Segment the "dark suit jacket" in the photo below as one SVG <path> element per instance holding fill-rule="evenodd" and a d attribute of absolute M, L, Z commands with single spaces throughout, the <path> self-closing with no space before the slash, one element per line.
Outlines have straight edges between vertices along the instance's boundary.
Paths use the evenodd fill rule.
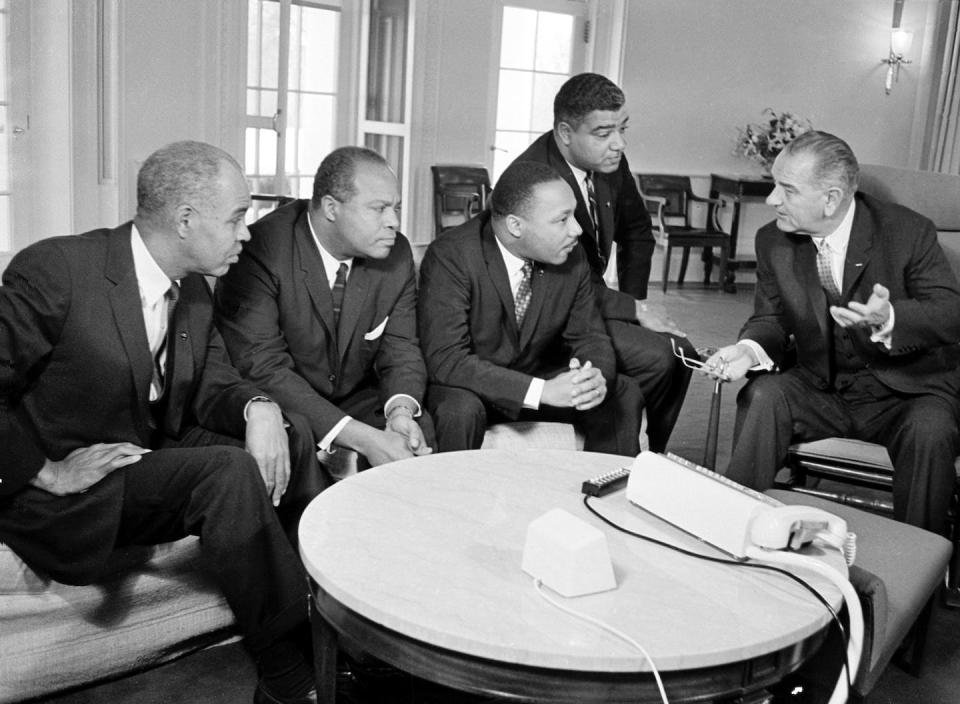
<path fill-rule="evenodd" d="M 597 237 L 579 183 L 559 150 L 552 130 L 538 138 L 516 159 L 545 163 L 554 168 L 569 184 L 577 199 L 575 216 L 584 233 L 581 240 L 597 289 L 595 293 L 602 307 L 604 318 L 635 321 L 634 299 L 645 299 L 655 243 L 650 217 L 640 196 L 625 155 L 621 158 L 618 170 L 609 174 L 595 173 L 594 179 L 600 228 L 600 251 L 597 245 Z M 604 262 L 608 260 L 615 242 L 617 247 L 619 291 L 610 288 L 603 282 Z"/>
<path fill-rule="evenodd" d="M 599 368 L 610 385 L 615 378 L 614 352 L 596 310 L 589 268 L 581 248 L 574 248 L 565 263 L 556 266 L 536 262 L 531 300 L 521 329 L 517 329 L 514 304 L 507 271 L 490 224 L 489 211 L 476 218 L 444 234 L 430 245 L 422 262 L 419 319 L 421 338 L 431 382 L 468 389 L 510 417 L 518 417 L 532 377 L 548 375 L 566 367 L 572 355 Z"/>
<path fill-rule="evenodd" d="M 59 460 L 75 449 L 99 443 L 128 442 L 148 448 L 151 442 L 149 395 L 153 361 L 148 345 L 132 255 L 129 223 L 118 228 L 44 240 L 19 252 L 4 273 L 0 297 L 0 446 L 4 447 L 0 470 L 0 536 L 30 564 L 59 565 L 64 571 L 60 581 L 82 580 L 97 570 L 112 549 L 120 517 L 125 472 L 114 472 L 82 494 L 59 498 L 28 485 L 47 459 Z M 260 392 L 242 380 L 230 364 L 213 322 L 211 297 L 204 277 L 192 274 L 181 281 L 181 293 L 173 322 L 172 370 L 167 371 L 169 395 L 163 422 L 166 434 L 175 437 L 196 424 L 218 433 L 243 438 L 245 425 L 242 414 L 247 401 Z M 42 530 L 46 538 L 42 547 L 32 540 Z"/>
<path fill-rule="evenodd" d="M 934 225 L 926 218 L 906 208 L 857 193 L 855 214 L 844 269 L 841 304 L 867 301 L 876 282 L 888 288 L 896 316 L 891 349 L 870 341 L 870 331 L 858 329 L 852 333 L 855 346 L 879 380 L 890 388 L 903 393 L 938 393 L 953 397 L 958 390 L 957 365 L 960 358 L 960 287 L 939 245 Z M 758 267 L 755 309 L 739 336 L 757 341 L 777 364 L 782 364 L 791 334 L 795 340 L 798 366 L 817 388 L 826 388 L 829 377 L 829 327 L 832 323 L 816 269 L 816 247 L 809 236 L 780 232 L 774 221 L 761 229 L 756 240 Z"/>
<path fill-rule="evenodd" d="M 332 298 L 320 255 L 307 221 L 308 200 L 298 200 L 266 215 L 250 228 L 252 239 L 244 248 L 238 263 L 218 282 L 216 293 L 217 322 L 233 360 L 240 371 L 284 407 L 307 417 L 318 441 L 346 415 L 337 404 L 363 390 L 378 389 L 383 404 L 394 394 L 407 394 L 422 403 L 427 375 L 416 335 L 416 281 L 410 246 L 405 237 L 399 234 L 388 258 L 381 260 L 355 258 L 344 293 L 338 331 L 334 329 Z"/>

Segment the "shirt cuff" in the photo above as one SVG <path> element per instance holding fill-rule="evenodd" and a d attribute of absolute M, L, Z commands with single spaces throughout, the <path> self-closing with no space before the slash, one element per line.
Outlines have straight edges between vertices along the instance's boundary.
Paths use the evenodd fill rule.
<path fill-rule="evenodd" d="M 249 420 L 248 415 L 249 409 L 252 404 L 258 402 L 268 402 L 272 404 L 273 400 L 266 396 L 255 396 L 248 400 L 244 407 L 243 414 L 244 421 L 246 422 Z"/>
<path fill-rule="evenodd" d="M 333 454 L 335 451 L 332 447 L 332 445 L 338 435 L 342 430 L 353 418 L 349 416 L 344 416 L 318 443 L 318 448 L 323 451 Z"/>
<path fill-rule="evenodd" d="M 384 413 L 385 417 L 388 416 L 388 411 L 391 410 L 391 405 L 394 401 L 403 400 L 409 400 L 413 405 L 415 409 L 412 417 L 416 418 L 420 417 L 422 413 L 422 408 L 415 398 L 406 394 L 395 394 L 389 398 L 384 405 Z"/>
<path fill-rule="evenodd" d="M 873 342 L 883 344 L 888 351 L 892 348 L 892 334 L 894 327 L 894 307 L 890 303 L 890 313 L 887 321 L 881 328 L 872 328 L 872 333 L 870 339 Z"/>
<path fill-rule="evenodd" d="M 541 378 L 533 378 L 531 381 L 523 401 L 523 408 L 538 410 L 544 388 L 545 380 Z"/>
<path fill-rule="evenodd" d="M 741 339 L 736 343 L 746 345 L 754 354 L 757 360 L 757 364 L 750 368 L 749 371 L 771 371 L 775 366 L 772 360 L 759 343 L 749 339 Z"/>

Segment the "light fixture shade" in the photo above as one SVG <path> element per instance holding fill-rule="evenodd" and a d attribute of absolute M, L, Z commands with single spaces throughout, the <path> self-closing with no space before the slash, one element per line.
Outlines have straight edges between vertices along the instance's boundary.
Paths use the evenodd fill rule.
<path fill-rule="evenodd" d="M 892 30 L 891 35 L 891 51 L 894 55 L 901 56 L 905 54 L 909 51 L 912 44 L 913 37 L 913 33 L 909 31 L 897 28 Z"/>

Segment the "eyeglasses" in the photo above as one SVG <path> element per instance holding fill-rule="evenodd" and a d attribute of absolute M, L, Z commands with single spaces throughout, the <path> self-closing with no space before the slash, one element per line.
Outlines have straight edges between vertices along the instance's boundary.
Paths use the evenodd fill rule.
<path fill-rule="evenodd" d="M 730 381 L 730 377 L 723 373 L 718 372 L 715 368 L 707 368 L 703 362 L 686 356 L 683 349 L 677 346 L 675 339 L 671 338 L 671 345 L 674 356 L 681 360 L 682 364 L 686 367 L 690 369 L 703 372 L 715 378 L 719 381 Z M 715 348 L 704 347 L 697 350 L 698 355 L 707 358 L 716 352 Z"/>

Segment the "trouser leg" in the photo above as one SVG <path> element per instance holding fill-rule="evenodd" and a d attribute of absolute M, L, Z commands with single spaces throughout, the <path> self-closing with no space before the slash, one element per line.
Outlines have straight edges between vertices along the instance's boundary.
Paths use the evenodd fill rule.
<path fill-rule="evenodd" d="M 724 474 L 732 480 L 754 489 L 762 491 L 772 487 L 776 473 L 783 466 L 790 443 L 802 440 L 808 441 L 836 435 L 850 435 L 851 425 L 844 406 L 835 394 L 818 390 L 793 371 L 777 374 L 761 374 L 750 381 L 738 394 L 736 415 L 731 458 Z"/>
<path fill-rule="evenodd" d="M 664 451 L 677 420 L 690 382 L 692 371 L 684 366 L 674 353 L 671 340 L 682 349 L 687 357 L 697 359 L 697 354 L 689 340 L 651 331 L 637 324 L 624 321 L 608 320 L 606 326 L 616 354 L 618 372 L 632 378 L 639 387 L 646 405 L 647 423 L 650 450 L 657 452 Z"/>
<path fill-rule="evenodd" d="M 199 535 L 205 565 L 219 585 L 236 617 L 249 649 L 256 654 L 305 623 L 307 600 L 305 573 L 275 513 L 254 459 L 242 449 L 228 446 L 160 449 L 147 454 L 138 462 L 124 469 L 127 474 L 122 515 L 117 544 L 152 544 L 190 535 Z"/>
<path fill-rule="evenodd" d="M 430 385 L 427 394 L 427 407 L 435 428 L 437 446 L 440 452 L 476 449 L 481 447 L 488 422 L 487 413 L 483 403 L 479 396 L 468 390 L 456 387 L 440 385 Z"/>
<path fill-rule="evenodd" d="M 895 519 L 942 534 L 956 478 L 954 462 L 960 451 L 960 438 L 957 403 L 938 396 L 927 395 L 903 399 L 894 399 L 883 421 L 871 424 L 872 432 L 863 434 L 865 439 L 887 446 L 894 468 L 893 487 Z"/>
<path fill-rule="evenodd" d="M 582 412 L 573 411 L 574 422 L 581 427 L 585 440 L 584 447 L 585 451 L 602 452 L 634 457 L 640 452 L 639 441 L 640 417 L 643 406 L 643 396 L 633 379 L 622 375 L 618 375 L 613 383 L 609 385 L 607 396 L 602 404 L 593 409 Z"/>

